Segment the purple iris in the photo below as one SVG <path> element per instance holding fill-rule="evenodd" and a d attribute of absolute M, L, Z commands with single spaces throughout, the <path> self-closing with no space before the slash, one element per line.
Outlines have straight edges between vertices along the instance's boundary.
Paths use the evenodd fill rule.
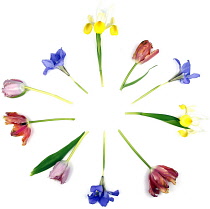
<path fill-rule="evenodd" d="M 119 195 L 119 191 L 117 190 L 113 192 L 107 191 L 105 189 L 103 185 L 100 185 L 96 186 L 91 186 L 90 191 L 91 192 L 93 193 L 90 195 L 88 195 L 90 205 L 91 204 L 96 204 L 94 203 L 99 202 L 101 206 L 106 207 L 109 201 L 114 201 L 114 198 L 109 196 L 110 195 L 118 196 Z"/>
<path fill-rule="evenodd" d="M 51 53 L 51 55 L 50 60 L 46 59 L 47 60 L 42 60 L 42 62 L 46 68 L 45 69 L 43 73 L 45 76 L 48 72 L 48 70 L 52 70 L 56 68 L 60 69 L 60 67 L 64 65 L 64 59 L 66 55 L 66 53 L 61 49 L 63 48 L 59 49 L 56 53 Z"/>
<path fill-rule="evenodd" d="M 190 62 L 189 60 L 181 66 L 181 64 L 179 60 L 175 58 L 173 59 L 178 63 L 180 72 L 171 79 L 170 78 L 169 82 L 177 80 L 181 80 L 179 81 L 183 84 L 188 84 L 190 83 L 190 79 L 200 77 L 200 74 L 195 73 L 191 74 L 190 73 L 190 69 L 191 67 Z"/>

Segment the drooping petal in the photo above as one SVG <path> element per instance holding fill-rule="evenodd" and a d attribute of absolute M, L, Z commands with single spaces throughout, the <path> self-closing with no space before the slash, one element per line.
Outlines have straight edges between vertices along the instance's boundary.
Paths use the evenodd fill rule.
<path fill-rule="evenodd" d="M 109 191 L 107 191 L 109 195 L 110 194 L 116 196 L 120 195 L 119 194 L 119 190 L 117 190 L 113 192 Z"/>
<path fill-rule="evenodd" d="M 143 61 L 140 63 L 142 64 L 148 61 L 159 53 L 159 49 L 157 49 L 152 52 L 150 53 L 152 54 L 147 55 Z"/>
<path fill-rule="evenodd" d="M 178 172 L 172 168 L 162 165 L 159 165 L 159 167 L 161 167 L 168 171 L 170 174 L 177 178 L 178 176 Z"/>
<path fill-rule="evenodd" d="M 99 200 L 100 205 L 104 207 L 106 207 L 110 199 L 109 195 L 105 190 L 102 194 L 102 195 Z"/>
<path fill-rule="evenodd" d="M 184 77 L 180 79 L 180 82 L 183 84 L 189 84 L 190 83 L 190 79 L 185 76 Z"/>
<path fill-rule="evenodd" d="M 18 124 L 27 123 L 27 118 L 25 116 L 21 115 L 20 115 L 16 112 L 6 112 L 6 116 L 4 116 L 6 126 L 8 124 Z"/>
<path fill-rule="evenodd" d="M 55 68 L 54 64 L 52 60 L 49 60 L 45 59 L 47 60 L 42 60 L 42 62 L 46 68 L 53 69 Z"/>
<path fill-rule="evenodd" d="M 87 23 L 84 28 L 83 31 L 85 34 L 90 34 L 92 30 L 93 26 L 91 23 Z"/>
<path fill-rule="evenodd" d="M 22 146 L 25 146 L 26 145 L 31 134 L 31 128 L 29 127 L 27 127 L 24 132 L 24 134 L 22 140 Z"/>
<path fill-rule="evenodd" d="M 200 77 L 200 74 L 194 73 L 192 74 L 187 76 L 188 80 L 189 79 Z"/>
<path fill-rule="evenodd" d="M 160 192 L 157 187 L 154 183 L 151 178 L 151 174 L 149 174 L 149 192 L 152 196 L 157 197 Z"/>
<path fill-rule="evenodd" d="M 99 201 L 99 196 L 97 195 L 95 195 L 95 193 L 90 194 L 92 195 L 88 195 L 89 202 L 90 204 L 94 204 Z"/>
<path fill-rule="evenodd" d="M 116 25 L 112 25 L 110 28 L 110 34 L 113 35 L 118 35 L 118 27 Z"/>

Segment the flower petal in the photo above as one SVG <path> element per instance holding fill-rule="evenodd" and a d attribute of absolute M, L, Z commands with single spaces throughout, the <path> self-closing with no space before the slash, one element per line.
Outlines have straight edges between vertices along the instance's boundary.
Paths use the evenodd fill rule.
<path fill-rule="evenodd" d="M 103 192 L 103 190 L 104 190 L 102 185 L 99 185 L 95 186 L 91 186 L 90 191 L 91 192 L 100 191 L 98 192 Z"/>
<path fill-rule="evenodd" d="M 116 196 L 120 195 L 119 194 L 119 190 L 117 190 L 113 192 L 109 191 L 107 191 L 109 195 L 110 194 Z"/>
<path fill-rule="evenodd" d="M 100 205 L 104 207 L 107 206 L 108 203 L 110 199 L 109 195 L 105 190 L 104 192 L 99 200 Z"/>
<path fill-rule="evenodd" d="M 89 200 L 90 205 L 91 204 L 96 204 L 94 203 L 98 202 L 99 198 L 99 196 L 98 196 L 93 193 L 91 195 L 87 195 Z"/>
<path fill-rule="evenodd" d="M 189 79 L 200 77 L 200 74 L 194 73 L 192 74 L 187 76 L 188 80 Z"/>
<path fill-rule="evenodd" d="M 54 64 L 52 60 L 42 60 L 42 62 L 46 68 L 53 69 L 55 68 Z"/>
<path fill-rule="evenodd" d="M 191 68 L 190 62 L 188 59 L 187 62 L 183 64 L 181 68 L 181 72 L 186 74 L 189 75 L 190 73 L 190 66 Z"/>
<path fill-rule="evenodd" d="M 180 71 L 181 71 L 181 65 L 180 61 L 176 58 L 173 59 L 178 63 Z"/>

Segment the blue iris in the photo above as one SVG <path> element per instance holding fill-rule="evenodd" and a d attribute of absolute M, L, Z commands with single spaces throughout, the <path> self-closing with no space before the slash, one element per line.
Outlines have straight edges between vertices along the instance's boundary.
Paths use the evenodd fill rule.
<path fill-rule="evenodd" d="M 177 80 L 181 80 L 179 81 L 183 84 L 188 84 L 190 83 L 190 79 L 200 77 L 200 74 L 195 73 L 191 74 L 190 75 L 190 70 L 191 66 L 189 60 L 181 66 L 181 64 L 179 60 L 175 58 L 173 59 L 178 63 L 179 67 L 179 71 L 180 70 L 178 74 L 173 77 L 173 78 L 169 80 L 169 82 Z"/>
<path fill-rule="evenodd" d="M 106 207 L 109 201 L 114 201 L 114 198 L 109 196 L 110 195 L 118 196 L 119 195 L 119 191 L 117 190 L 114 192 L 106 191 L 103 185 L 100 185 L 96 186 L 91 186 L 90 191 L 91 192 L 93 193 L 90 195 L 88 195 L 90 205 L 91 204 L 96 204 L 94 203 L 99 202 L 101 206 Z"/>
<path fill-rule="evenodd" d="M 46 59 L 47 60 L 42 60 L 42 62 L 46 68 L 45 69 L 43 73 L 45 76 L 48 72 L 48 70 L 52 70 L 56 68 L 60 69 L 59 68 L 59 67 L 64 65 L 64 59 L 66 55 L 66 53 L 61 49 L 63 48 L 59 49 L 56 53 L 51 53 L 51 55 L 50 60 Z"/>

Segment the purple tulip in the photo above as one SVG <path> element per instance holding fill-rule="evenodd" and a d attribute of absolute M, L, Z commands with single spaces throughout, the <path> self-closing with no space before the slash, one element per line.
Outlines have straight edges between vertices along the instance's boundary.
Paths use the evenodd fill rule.
<path fill-rule="evenodd" d="M 21 80 L 13 79 L 8 79 L 10 80 L 5 80 L 3 84 L 5 86 L 2 89 L 2 91 L 6 97 L 13 98 L 21 96 L 24 94 L 25 94 L 26 90 L 24 87 L 25 87 L 25 85 Z"/>
<path fill-rule="evenodd" d="M 70 170 L 70 168 L 67 161 L 62 161 L 64 160 L 57 162 L 53 168 L 54 169 L 50 172 L 49 176 L 51 180 L 52 179 L 60 181 L 61 184 L 64 184 L 66 181 L 68 177 Z"/>

